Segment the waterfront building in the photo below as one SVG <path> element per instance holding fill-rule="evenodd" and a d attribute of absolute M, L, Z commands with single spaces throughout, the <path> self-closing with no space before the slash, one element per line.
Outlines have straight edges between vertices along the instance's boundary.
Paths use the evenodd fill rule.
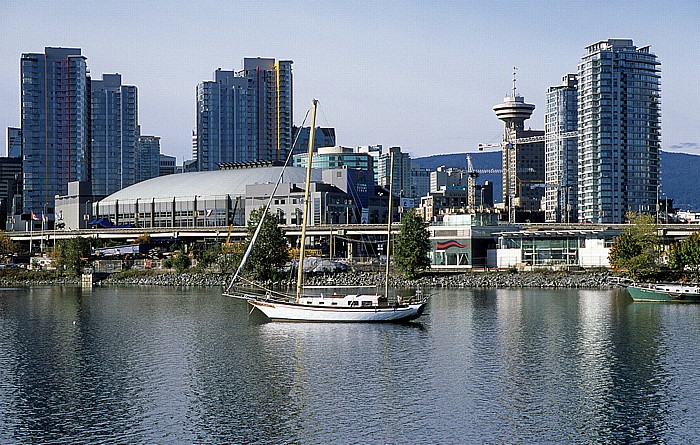
<path fill-rule="evenodd" d="M 176 173 L 176 157 L 174 156 L 166 155 L 161 153 L 159 156 L 159 176 L 171 175 Z"/>
<path fill-rule="evenodd" d="M 332 147 L 336 145 L 336 139 L 335 128 L 327 127 L 316 127 L 314 135 L 314 152 L 320 147 Z M 307 153 L 310 135 L 310 127 L 299 127 L 293 126 L 293 132 L 294 148 L 293 153 L 298 154 Z"/>
<path fill-rule="evenodd" d="M 138 99 L 136 86 L 122 85 L 121 74 L 104 74 L 101 80 L 91 80 L 90 97 L 90 131 L 91 137 L 90 160 L 91 165 L 90 178 L 93 192 L 99 195 L 107 195 L 136 182 L 136 147 L 138 135 Z"/>
<path fill-rule="evenodd" d="M 22 137 L 21 128 L 7 127 L 6 130 L 6 152 L 5 156 L 9 158 L 22 158 L 22 143 L 21 139 Z"/>
<path fill-rule="evenodd" d="M 160 138 L 155 136 L 140 135 L 137 140 L 136 149 L 135 178 L 135 183 L 160 176 Z"/>
<path fill-rule="evenodd" d="M 68 181 L 89 180 L 90 172 L 89 149 L 90 145 L 89 88 L 86 57 L 82 56 L 80 48 L 58 48 L 46 47 L 44 53 L 23 53 L 20 60 L 21 82 L 21 114 L 23 173 L 23 214 L 48 214 L 52 220 L 55 195 L 66 195 Z"/>
<path fill-rule="evenodd" d="M 576 74 L 567 74 L 563 79 L 562 85 L 550 87 L 546 95 L 545 134 L 545 222 L 577 222 L 578 149 L 577 138 L 572 137 L 566 138 L 557 137 L 563 133 L 574 132 L 578 130 L 577 79 Z"/>
<path fill-rule="evenodd" d="M 623 223 L 627 212 L 655 212 L 658 191 L 660 184 L 660 85 L 659 62 L 648 46 L 637 48 L 631 39 L 611 39 L 595 43 L 587 47 L 578 68 L 578 126 L 579 130 L 578 147 L 578 221 L 596 223 Z"/>
<path fill-rule="evenodd" d="M 431 249 L 428 255 L 431 262 L 431 270 L 463 270 L 477 268 L 494 267 L 495 260 L 496 234 L 513 230 L 517 230 L 515 226 L 498 225 L 499 214 L 495 212 L 487 211 L 452 214 L 446 214 L 441 222 L 429 226 Z"/>
<path fill-rule="evenodd" d="M 504 134 L 503 139 L 505 147 L 502 153 L 503 201 L 509 211 L 511 223 L 515 221 L 516 208 L 531 212 L 540 211 L 543 196 L 544 170 L 544 131 L 525 129 L 524 123 L 532 114 L 536 105 L 526 103 L 523 97 L 516 92 L 515 81 L 514 77 L 512 95 L 505 97 L 504 102 L 493 107 L 498 119 L 504 122 Z M 529 141 L 525 138 L 536 138 L 542 136 L 542 140 Z"/>
<path fill-rule="evenodd" d="M 237 72 L 218 69 L 214 72 L 213 81 L 203 81 L 197 87 L 197 126 L 194 136 L 197 162 L 199 171 L 217 170 L 220 164 L 259 161 L 284 160 L 292 147 L 292 61 L 276 61 L 272 59 L 244 58 L 243 69 Z"/>
<path fill-rule="evenodd" d="M 365 153 L 372 157 L 373 165 L 374 179 L 376 184 L 379 184 L 378 172 L 379 164 L 379 158 L 382 153 L 383 147 L 381 144 L 373 145 L 361 146 L 357 147 L 357 153 Z"/>
<path fill-rule="evenodd" d="M 615 239 L 623 230 L 616 228 L 574 229 L 559 230 L 553 229 L 535 229 L 529 228 L 525 230 L 514 230 L 498 234 L 498 242 L 495 265 L 491 263 L 490 267 L 506 268 L 515 267 L 522 269 L 543 268 L 562 268 L 581 267 L 585 268 L 598 267 L 610 267 L 608 257 Z"/>
<path fill-rule="evenodd" d="M 15 213 L 21 212 L 22 204 L 22 191 L 21 187 L 22 181 L 22 161 L 21 157 L 0 157 L 0 213 L 8 215 L 10 220 L 15 218 Z M 5 226 L 7 220 L 0 221 L 0 226 Z M 4 231 L 7 227 L 2 227 Z"/>

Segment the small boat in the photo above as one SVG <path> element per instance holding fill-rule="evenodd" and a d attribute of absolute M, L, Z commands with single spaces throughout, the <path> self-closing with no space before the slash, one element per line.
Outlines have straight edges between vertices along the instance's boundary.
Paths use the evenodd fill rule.
<path fill-rule="evenodd" d="M 406 301 L 397 295 L 392 302 L 388 299 L 389 253 L 387 247 L 387 260 L 385 278 L 385 293 L 336 295 L 303 295 L 303 271 L 305 248 L 305 237 L 309 205 L 305 205 L 303 213 L 297 279 L 296 295 L 290 295 L 263 288 L 257 292 L 244 288 L 235 288 L 246 261 L 252 250 L 275 193 L 276 186 L 268 201 L 267 206 L 239 266 L 224 295 L 247 300 L 252 307 L 256 308 L 270 319 L 280 321 L 339 322 L 405 322 L 421 317 L 428 302 L 419 291 L 415 297 Z M 307 164 L 305 204 L 309 202 L 309 195 L 317 100 L 313 100 Z M 393 177 L 390 175 L 389 206 L 389 215 L 387 229 L 387 236 L 389 242 L 391 230 L 392 189 Z M 393 152 L 390 170 L 393 176 Z M 278 186 L 283 176 L 279 177 Z M 388 248 L 392 244 L 387 242 Z"/>
<path fill-rule="evenodd" d="M 675 302 L 700 303 L 700 285 L 693 285 L 666 283 L 651 283 L 637 284 L 633 283 L 625 286 L 634 301 L 659 302 Z"/>

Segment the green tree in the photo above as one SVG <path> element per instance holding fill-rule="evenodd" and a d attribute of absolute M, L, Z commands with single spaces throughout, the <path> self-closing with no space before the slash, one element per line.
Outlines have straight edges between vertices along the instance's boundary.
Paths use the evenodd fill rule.
<path fill-rule="evenodd" d="M 73 238 L 57 241 L 56 246 L 51 254 L 53 258 L 57 268 L 62 269 L 74 274 L 81 273 L 91 253 L 91 240 L 78 236 Z"/>
<path fill-rule="evenodd" d="M 180 251 L 178 251 L 171 257 L 164 260 L 163 265 L 167 268 L 174 268 L 178 274 L 181 273 L 188 268 L 191 264 L 191 260 L 189 256 Z"/>
<path fill-rule="evenodd" d="M 430 261 L 428 255 L 431 248 L 429 237 L 428 224 L 421 219 L 417 214 L 414 209 L 409 209 L 402 217 L 399 233 L 395 239 L 394 246 L 394 262 L 397 269 L 409 278 L 413 278 L 417 276 L 420 271 L 430 267 Z"/>
<path fill-rule="evenodd" d="M 609 253 L 609 260 L 612 267 L 621 270 L 626 270 L 633 279 L 640 280 L 652 277 L 659 271 L 659 238 L 657 232 L 657 228 L 652 215 L 629 213 L 627 217 L 631 224 L 624 232 L 617 237 Z"/>
<path fill-rule="evenodd" d="M 673 245 L 670 250 L 669 263 L 670 267 L 676 269 L 685 270 L 686 268 L 692 270 L 697 278 L 700 274 L 700 232 L 695 232 L 683 240 Z"/>
<path fill-rule="evenodd" d="M 219 257 L 222 253 L 221 243 L 210 244 L 206 249 L 201 250 L 196 256 L 197 260 L 197 264 L 198 268 L 202 269 L 206 269 L 215 264 L 217 264 Z"/>
<path fill-rule="evenodd" d="M 19 252 L 19 245 L 15 242 L 8 236 L 6 232 L 0 231 L 0 254 L 10 255 Z"/>
<path fill-rule="evenodd" d="M 262 227 L 246 265 L 246 270 L 251 272 L 256 279 L 261 280 L 265 280 L 273 278 L 278 270 L 289 260 L 289 248 L 287 239 L 279 225 L 279 221 L 268 212 L 264 216 Z M 247 235 L 245 243 L 246 249 L 252 238 L 258 224 L 264 213 L 264 207 L 251 211 L 247 231 Z"/>

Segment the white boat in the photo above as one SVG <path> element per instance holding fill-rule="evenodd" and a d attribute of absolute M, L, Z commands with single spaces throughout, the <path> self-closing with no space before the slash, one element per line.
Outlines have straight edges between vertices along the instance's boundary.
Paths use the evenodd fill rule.
<path fill-rule="evenodd" d="M 305 248 L 305 236 L 307 224 L 308 204 L 304 206 L 297 278 L 297 288 L 296 295 L 292 296 L 266 289 L 261 294 L 244 288 L 235 288 L 247 260 L 253 248 L 266 214 L 269 209 L 276 190 L 282 178 L 281 174 L 272 193 L 251 241 L 235 274 L 224 295 L 247 300 L 252 307 L 257 309 L 270 319 L 278 321 L 339 322 L 406 322 L 420 317 L 424 312 L 427 302 L 419 292 L 415 298 L 405 301 L 397 295 L 391 303 L 388 297 L 389 254 L 388 250 L 385 278 L 385 295 L 378 294 L 322 295 L 303 295 L 303 268 Z M 307 164 L 305 203 L 309 203 L 309 187 L 310 183 L 317 100 L 313 100 Z M 390 177 L 389 204 L 389 215 L 386 236 L 390 237 L 391 227 L 392 189 L 393 177 Z M 390 171 L 393 175 L 393 152 Z M 284 166 L 289 163 L 291 152 Z M 388 247 L 392 244 L 387 242 Z"/>

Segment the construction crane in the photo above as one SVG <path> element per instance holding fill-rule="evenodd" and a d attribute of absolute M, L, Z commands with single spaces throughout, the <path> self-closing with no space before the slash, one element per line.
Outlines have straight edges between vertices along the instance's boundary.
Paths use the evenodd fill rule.
<path fill-rule="evenodd" d="M 467 153 L 466 156 L 467 163 L 468 185 L 468 205 L 473 206 L 476 197 L 475 192 L 475 181 L 479 174 L 502 174 L 504 169 L 474 169 L 470 153 Z M 532 168 L 527 168 L 520 171 L 522 171 L 530 173 L 534 173 L 536 171 Z"/>
<path fill-rule="evenodd" d="M 509 222 L 515 222 L 515 193 L 518 186 L 518 181 L 520 181 L 520 201 L 522 201 L 522 182 L 542 183 L 542 181 L 522 181 L 519 177 L 516 171 L 514 179 L 510 177 L 508 170 L 511 163 L 511 157 L 515 155 L 514 151 L 519 144 L 524 144 L 553 141 L 572 138 L 577 138 L 579 135 L 578 131 L 561 132 L 521 138 L 516 138 L 510 131 L 506 131 L 505 135 L 507 139 L 499 144 L 490 143 L 477 145 L 480 152 L 488 148 L 499 148 L 503 150 L 504 154 L 503 169 L 504 181 L 504 196 L 508 197 L 506 204 L 509 212 Z"/>

